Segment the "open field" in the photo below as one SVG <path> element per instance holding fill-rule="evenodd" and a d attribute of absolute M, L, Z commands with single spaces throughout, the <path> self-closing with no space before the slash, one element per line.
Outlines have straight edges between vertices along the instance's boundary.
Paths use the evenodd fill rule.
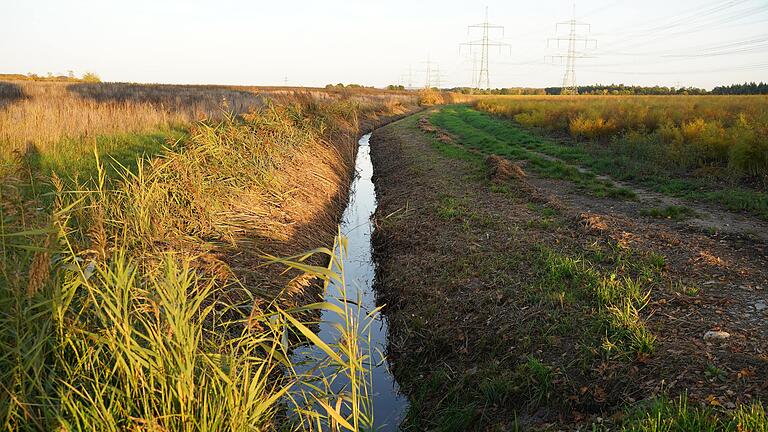
<path fill-rule="evenodd" d="M 400 92 L 376 92 L 369 89 L 349 90 L 300 89 L 269 87 L 150 85 L 123 83 L 90 83 L 11 81 L 0 83 L 0 172 L 8 171 L 14 155 L 20 152 L 34 156 L 35 167 L 48 174 L 55 170 L 62 178 L 77 174 L 84 178 L 92 175 L 95 164 L 93 156 L 94 146 L 104 157 L 117 159 L 123 165 L 130 166 L 135 164 L 136 156 L 145 153 L 150 156 L 161 152 L 163 147 L 186 135 L 191 126 L 201 120 L 221 120 L 226 113 L 242 114 L 257 108 L 263 108 L 268 100 L 279 103 L 287 101 L 299 93 L 320 100 L 345 100 L 365 104 L 413 105 L 417 96 Z"/>
<path fill-rule="evenodd" d="M 416 94 L 280 91 L 276 96 L 216 88 L 103 84 L 71 88 L 65 83 L 14 83 L 3 87 L 0 204 L 0 420 L 8 430 L 253 430 L 291 424 L 311 430 L 322 424 L 349 422 L 356 429 L 369 422 L 364 344 L 355 336 L 360 322 L 336 307 L 349 337 L 332 346 L 321 345 L 334 374 L 348 377 L 350 384 L 342 390 L 323 386 L 287 396 L 309 378 L 295 372 L 289 358 L 291 347 L 312 336 L 311 324 L 322 308 L 319 282 L 336 277 L 327 269 L 351 178 L 357 139 L 361 132 L 418 109 Z"/>
<path fill-rule="evenodd" d="M 389 348 L 394 374 L 411 407 L 403 430 L 493 430 L 762 431 L 766 430 L 768 312 L 768 198 L 763 164 L 766 98 L 482 98 L 477 100 L 432 90 L 417 92 L 341 88 L 297 89 L 274 87 L 186 86 L 40 81 L 0 82 L 0 402 L 0 422 L 9 430 L 189 430 L 369 430 L 375 391 L 368 380 L 373 357 L 361 332 L 368 320 L 324 301 L 322 285 L 341 280 L 331 263 L 344 258 L 338 224 L 348 199 L 359 135 L 369 130 L 378 204 L 373 237 L 377 293 L 389 323 Z M 317 338 L 319 311 L 338 315 L 342 337 L 331 344 Z M 303 366 L 292 361 L 294 348 L 308 342 L 319 348 L 320 357 Z M 301 371 L 322 369 L 325 382 Z"/>
<path fill-rule="evenodd" d="M 610 145 L 610 141 L 580 144 L 463 106 L 448 106 L 404 119 L 375 131 L 371 140 L 378 200 L 374 249 L 379 272 L 378 289 L 390 326 L 389 353 L 396 378 L 412 403 L 403 430 L 533 430 L 720 431 L 765 430 L 768 365 L 765 322 L 768 284 L 766 238 L 745 231 L 702 227 L 690 219 L 708 219 L 729 211 L 678 201 L 666 206 L 665 195 L 648 193 L 629 181 L 623 184 L 597 170 L 588 146 Z M 750 221 L 745 227 L 764 227 L 759 215 L 738 215 Z M 748 183 L 727 185 L 757 194 L 761 185 Z M 492 99 L 493 103 L 514 103 L 530 98 Z M 559 97 L 535 103 L 558 104 Z"/>
<path fill-rule="evenodd" d="M 560 146 L 557 140 L 546 148 L 539 146 L 535 150 L 577 163 L 620 180 L 636 182 L 659 192 L 722 204 L 730 209 L 749 212 L 768 217 L 768 96 L 727 97 L 711 96 L 641 97 L 637 96 L 609 97 L 545 97 L 488 98 L 478 101 L 475 106 L 480 110 L 515 121 L 519 126 L 545 131 L 555 137 L 569 136 L 572 140 Z"/>

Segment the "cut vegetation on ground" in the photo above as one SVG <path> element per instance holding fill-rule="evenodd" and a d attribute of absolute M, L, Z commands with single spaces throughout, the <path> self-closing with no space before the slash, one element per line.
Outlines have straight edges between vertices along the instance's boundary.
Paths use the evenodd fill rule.
<path fill-rule="evenodd" d="M 641 216 L 636 196 L 584 160 L 595 158 L 579 146 L 568 146 L 464 106 L 451 106 L 394 123 L 375 132 L 371 140 L 378 200 L 374 243 L 379 275 L 377 288 L 390 323 L 390 354 L 395 375 L 412 404 L 404 430 L 606 429 L 611 430 L 766 430 L 767 330 L 764 324 L 768 285 L 765 244 L 680 225 L 688 210 L 663 207 Z"/>

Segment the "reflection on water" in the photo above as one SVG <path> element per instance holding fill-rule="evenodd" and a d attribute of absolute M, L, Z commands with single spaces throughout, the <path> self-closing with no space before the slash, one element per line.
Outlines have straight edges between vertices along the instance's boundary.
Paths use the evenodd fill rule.
<path fill-rule="evenodd" d="M 373 229 L 371 219 L 377 205 L 374 186 L 372 181 L 373 167 L 371 162 L 369 145 L 370 133 L 360 138 L 356 164 L 357 175 L 351 186 L 349 203 L 344 213 L 340 231 L 348 240 L 347 254 L 344 258 L 344 277 L 349 298 L 362 306 L 360 317 L 364 317 L 376 308 L 375 294 L 373 288 L 375 269 L 372 259 L 371 234 Z M 372 383 L 374 415 L 374 425 L 378 431 L 396 431 L 405 411 L 407 401 L 399 392 L 397 384 L 388 369 L 388 363 L 380 361 L 387 343 L 387 322 L 381 315 L 377 315 L 370 328 L 370 347 L 375 362 L 371 378 Z M 334 325 L 344 325 L 342 318 L 333 312 L 323 312 L 317 335 L 325 342 L 334 343 L 339 339 L 339 332 Z M 294 362 L 301 362 L 301 358 L 317 356 L 317 347 L 306 346 L 293 352 Z M 340 305 L 338 298 L 340 288 L 332 283 L 327 289 L 325 301 Z M 337 380 L 332 387 L 336 391 L 345 387 L 347 383 Z"/>

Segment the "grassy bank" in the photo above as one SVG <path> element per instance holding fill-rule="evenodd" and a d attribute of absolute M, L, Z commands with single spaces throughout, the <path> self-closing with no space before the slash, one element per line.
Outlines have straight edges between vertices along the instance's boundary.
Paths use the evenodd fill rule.
<path fill-rule="evenodd" d="M 633 198 L 634 194 L 625 188 L 619 187 L 609 180 L 599 179 L 595 173 L 588 171 L 583 171 L 559 161 L 548 158 L 544 152 L 538 153 L 542 147 L 551 142 L 535 136 L 521 129 L 512 127 L 505 123 L 463 106 L 455 106 L 440 110 L 429 118 L 435 125 L 456 136 L 467 146 L 486 155 L 494 154 L 528 162 L 530 169 L 549 178 L 568 180 L 598 196 L 606 196 L 620 198 Z"/>
<path fill-rule="evenodd" d="M 637 222 L 571 208 L 528 182 L 530 177 L 552 177 L 546 157 L 539 165 L 525 143 L 513 148 L 509 141 L 522 137 L 501 126 L 506 122 L 460 107 L 445 107 L 430 117 L 431 123 L 414 116 L 376 131 L 371 139 L 378 201 L 374 248 L 379 274 L 377 289 L 389 320 L 390 354 L 394 374 L 412 404 L 403 429 L 454 431 L 477 430 L 765 430 L 766 420 L 760 376 L 766 370 L 761 358 L 762 342 L 747 343 L 753 331 L 763 332 L 759 319 L 735 343 L 740 354 L 731 353 L 724 343 L 701 343 L 702 334 L 717 325 L 736 327 L 710 306 L 737 296 L 701 284 L 717 277 L 743 285 L 764 278 L 760 257 L 744 253 L 737 258 L 751 265 L 735 270 L 695 262 L 702 250 L 721 257 L 724 246 L 685 232 L 642 226 Z M 490 153 L 527 161 L 526 172 L 500 168 Z M 575 192 L 600 202 L 595 190 L 585 186 Z M 579 183 L 579 178 L 556 177 Z M 748 277 L 738 271 L 755 271 Z M 744 301 L 754 301 L 751 292 Z"/>
<path fill-rule="evenodd" d="M 154 133 L 157 122 L 137 120 L 140 129 L 110 130 L 109 113 L 104 120 L 107 129 L 90 132 L 122 138 L 95 148 L 108 149 L 113 158 L 93 154 L 93 177 L 89 176 L 88 159 L 76 156 L 94 148 L 82 135 L 59 134 L 36 151 L 3 153 L 9 162 L 0 185 L 0 259 L 0 422 L 10 430 L 255 430 L 291 425 L 311 430 L 329 424 L 356 431 L 369 422 L 364 379 L 366 354 L 360 341 L 351 336 L 329 346 L 313 339 L 311 321 L 323 304 L 315 281 L 337 277 L 325 267 L 337 251 L 317 247 L 333 244 L 352 172 L 356 141 L 361 130 L 415 108 L 384 97 L 346 99 L 300 96 L 263 106 L 239 116 L 224 114 L 218 119 L 188 123 L 183 132 Z M 325 385 L 295 393 L 308 378 L 295 373 L 288 356 L 292 346 L 308 339 L 324 348 L 326 369 L 352 378 L 350 386 L 338 392 Z M 123 143 L 137 141 L 132 165 L 116 163 L 131 157 Z M 72 157 L 62 150 L 60 139 L 71 140 Z M 354 336 L 359 321 L 349 319 L 347 333 Z M 3 150 L 15 148 L 14 139 L 5 139 Z M 295 257 L 276 261 L 274 256 Z"/>

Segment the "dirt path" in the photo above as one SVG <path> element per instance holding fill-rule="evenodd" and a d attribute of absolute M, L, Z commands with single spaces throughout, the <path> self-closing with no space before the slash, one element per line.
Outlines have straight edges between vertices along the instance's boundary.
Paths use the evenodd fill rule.
<path fill-rule="evenodd" d="M 643 217 L 643 211 L 652 208 L 664 208 L 673 206 L 690 209 L 693 213 L 673 222 L 694 230 L 734 237 L 744 237 L 755 240 L 763 244 L 768 243 L 768 222 L 752 217 L 738 214 L 710 205 L 683 200 L 656 192 L 650 191 L 628 183 L 618 181 L 606 175 L 596 175 L 597 179 L 610 181 L 618 186 L 632 191 L 637 197 L 637 201 L 621 201 L 609 200 L 608 205 L 601 208 L 607 211 L 612 212 L 616 211 L 636 217 Z M 574 207 L 588 209 L 594 204 L 593 200 L 580 194 L 566 182 L 544 182 L 539 179 L 532 179 L 531 182 L 546 190 L 552 189 L 562 192 L 565 185 L 567 195 L 571 196 Z M 574 167 L 582 173 L 592 173 L 588 169 L 572 164 L 552 156 L 528 149 L 528 151 L 548 160 L 555 161 Z M 763 246 L 755 251 L 768 259 L 768 251 Z M 581 197 L 588 198 L 577 203 Z"/>
<path fill-rule="evenodd" d="M 396 377 L 413 404 L 405 430 L 507 430 L 515 425 L 567 429 L 590 423 L 621 424 L 626 407 L 653 396 L 689 394 L 690 400 L 726 408 L 768 397 L 768 325 L 768 276 L 764 243 L 732 235 L 712 234 L 684 223 L 639 216 L 639 204 L 585 196 L 566 182 L 531 176 L 488 180 L 483 159 L 434 133 L 421 131 L 416 116 L 375 131 L 371 141 L 378 201 L 374 244 L 379 273 L 377 288 L 390 324 L 390 355 Z M 723 339 L 704 337 L 707 332 L 728 332 L 715 334 Z M 625 298 L 629 313 L 621 315 Z"/>

